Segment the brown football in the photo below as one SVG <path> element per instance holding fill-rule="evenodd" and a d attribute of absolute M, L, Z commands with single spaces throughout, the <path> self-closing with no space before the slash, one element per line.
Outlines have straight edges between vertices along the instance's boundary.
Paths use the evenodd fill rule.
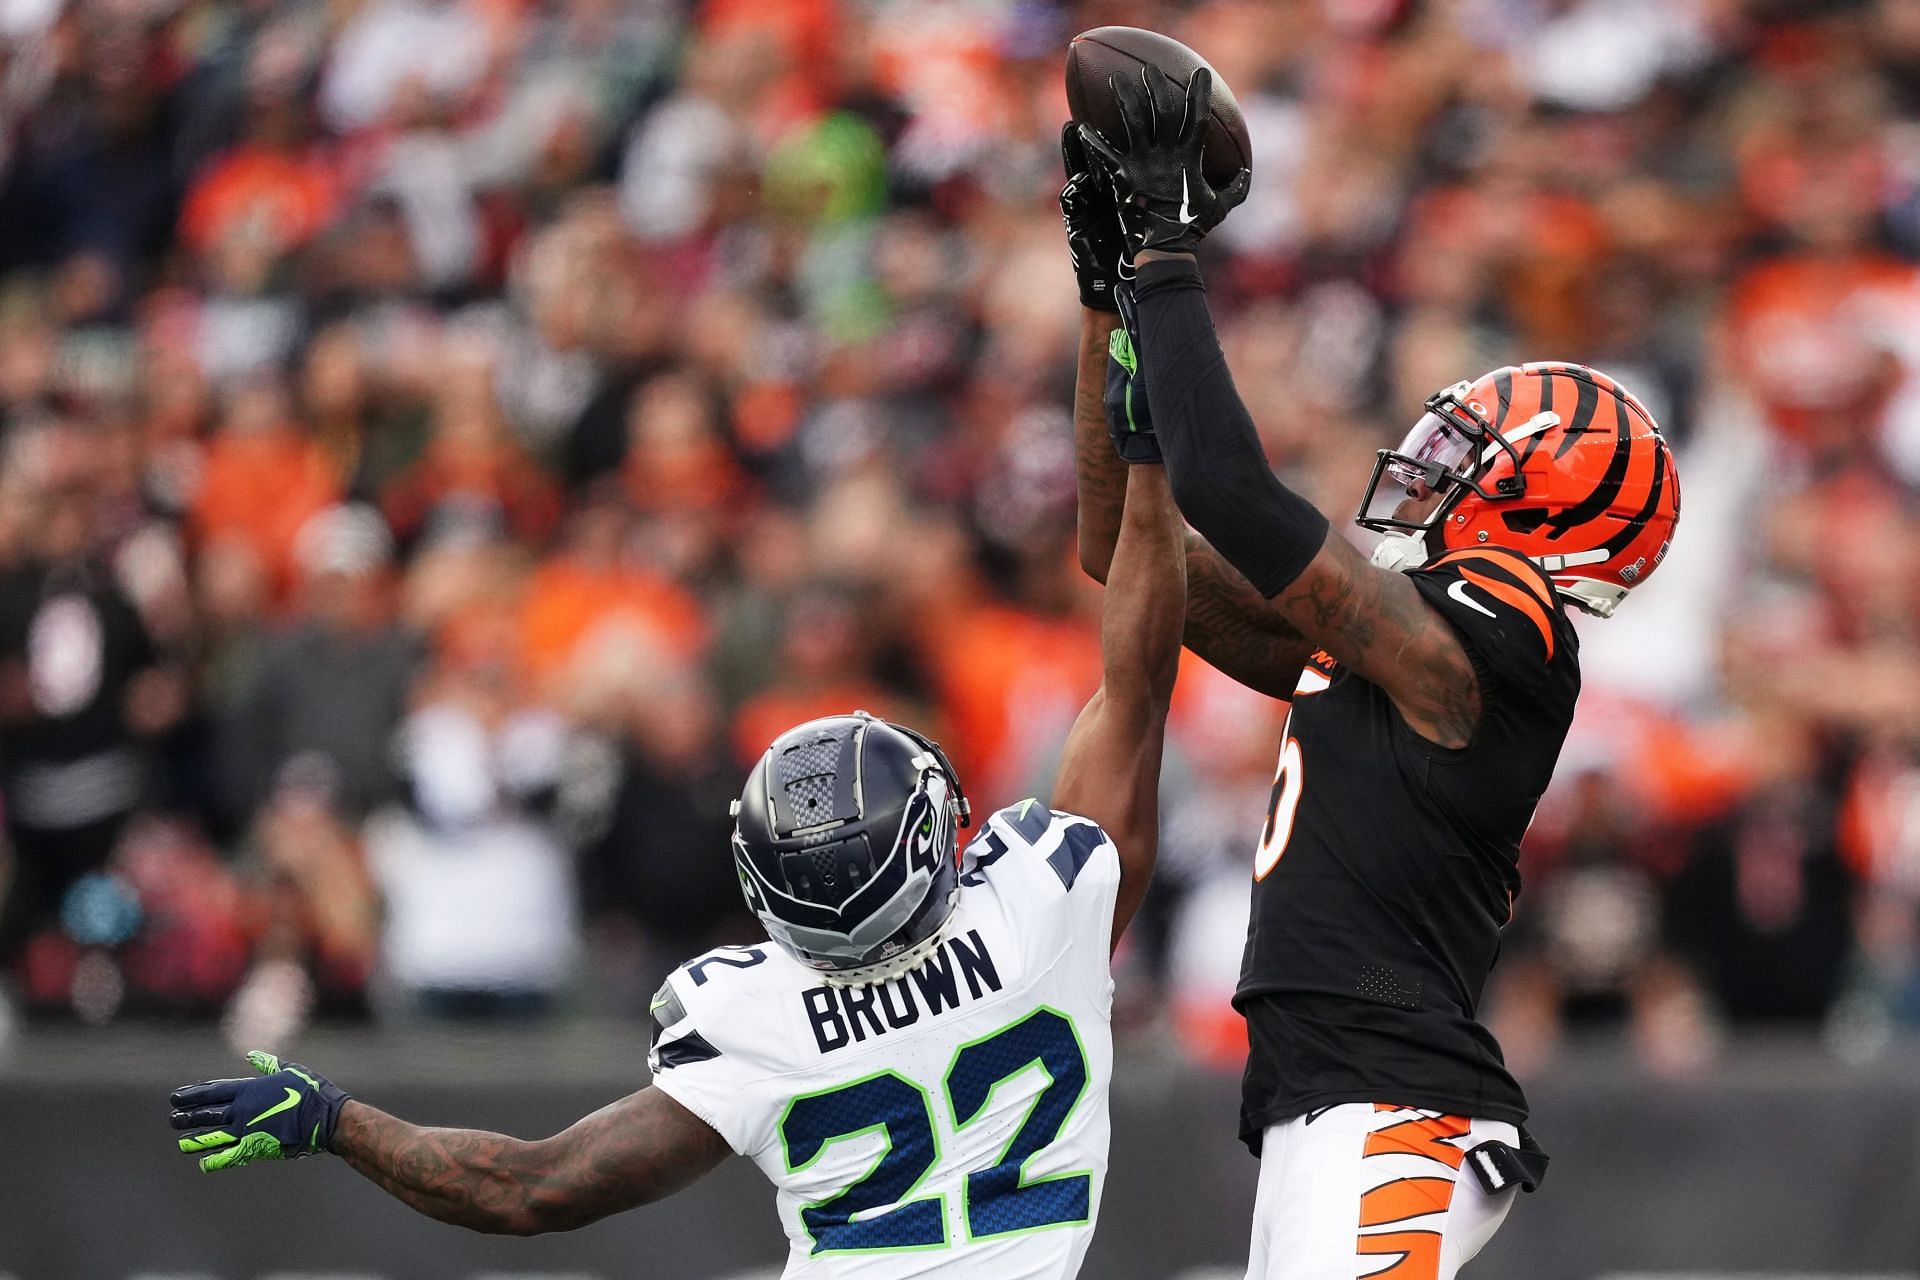
<path fill-rule="evenodd" d="M 1065 84 L 1072 119 L 1092 126 L 1117 144 L 1124 145 L 1125 132 L 1108 81 L 1114 72 L 1137 76 L 1143 63 L 1155 65 L 1183 90 L 1195 68 L 1206 66 L 1213 72 L 1211 119 L 1204 154 L 1204 171 L 1209 182 L 1218 187 L 1230 182 L 1241 168 L 1250 168 L 1252 159 L 1250 140 L 1242 111 L 1230 87 L 1205 59 L 1183 43 L 1156 32 L 1124 26 L 1104 26 L 1081 33 L 1070 42 L 1065 65 Z"/>

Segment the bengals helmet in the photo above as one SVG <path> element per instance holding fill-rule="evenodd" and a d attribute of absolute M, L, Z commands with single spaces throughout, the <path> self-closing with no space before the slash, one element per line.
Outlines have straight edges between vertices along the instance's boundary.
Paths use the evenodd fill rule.
<path fill-rule="evenodd" d="M 1448 551 L 1490 544 L 1520 552 L 1541 566 L 1569 602 L 1596 616 L 1609 617 L 1629 589 L 1648 578 L 1666 556 L 1679 513 L 1680 493 L 1672 453 L 1649 412 L 1629 391 L 1598 370 L 1571 363 L 1539 362 L 1502 368 L 1434 395 L 1398 449 L 1380 451 L 1356 521 L 1386 535 L 1373 560 L 1385 568 L 1412 569 Z M 1419 520 L 1396 518 L 1397 488 L 1415 499 L 1439 493 L 1438 505 Z"/>

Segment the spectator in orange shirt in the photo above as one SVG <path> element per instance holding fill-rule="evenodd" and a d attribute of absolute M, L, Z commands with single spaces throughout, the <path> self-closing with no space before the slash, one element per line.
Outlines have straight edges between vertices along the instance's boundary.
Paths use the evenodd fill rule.
<path fill-rule="evenodd" d="M 668 373 L 645 384 L 636 394 L 627 419 L 627 451 L 621 474 L 627 494 L 638 508 L 652 512 L 717 512 L 742 493 L 745 479 L 718 427 L 719 400 L 693 376 Z"/>
<path fill-rule="evenodd" d="M 339 498 L 341 482 L 327 454 L 290 417 L 287 391 L 276 379 L 258 376 L 229 395 L 219 432 L 207 451 L 203 479 L 192 508 L 191 525 L 201 545 L 238 542 L 266 569 L 276 599 L 285 603 L 294 578 L 292 556 L 295 538 L 306 521 Z"/>
<path fill-rule="evenodd" d="M 1002 602 L 982 601 L 955 624 L 930 629 L 920 637 L 925 668 L 933 673 L 942 709 L 952 725 L 952 737 L 974 770 L 979 795 L 1011 799 L 1031 792 L 1065 738 L 1079 702 L 1099 685 L 1100 654 L 1097 624 L 1079 604 L 1090 594 L 1075 556 L 1064 544 L 1052 542 L 1025 557 L 1016 599 Z"/>
<path fill-rule="evenodd" d="M 844 15 L 835 0 L 705 0 L 696 19 L 704 42 L 721 45 L 750 41 L 763 66 L 765 90 L 758 103 L 757 126 L 770 134 L 817 115 L 832 102 L 845 60 L 841 55 Z"/>
<path fill-rule="evenodd" d="M 245 108 L 240 113 L 242 140 L 203 167 L 188 190 L 179 225 L 184 246 L 201 255 L 239 231 L 263 238 L 280 254 L 299 248 L 325 227 L 339 203 L 335 171 L 313 143 L 310 110 L 302 96 L 305 54 L 294 36 L 262 37 L 249 66 Z"/>
<path fill-rule="evenodd" d="M 639 537 L 642 531 L 617 494 L 604 489 L 588 497 L 570 516 L 564 551 L 537 569 L 528 586 L 521 613 L 524 653 L 534 677 L 553 694 L 562 694 L 586 667 L 603 671 L 609 665 L 639 672 L 668 663 L 684 663 L 697 658 L 708 633 L 702 609 L 695 597 L 647 563 Z"/>
<path fill-rule="evenodd" d="M 406 545 L 448 523 L 486 526 L 517 540 L 539 545 L 547 538 L 559 516 L 559 499 L 554 484 L 508 433 L 494 396 L 491 364 L 483 359 L 456 357 L 448 361 L 429 443 L 422 457 L 386 487 L 381 502 L 394 536 Z"/>
<path fill-rule="evenodd" d="M 1900 310 L 1894 299 L 1920 288 L 1920 276 L 1908 265 L 1867 251 L 1854 252 L 1835 246 L 1834 251 L 1798 254 L 1759 263 L 1738 279 L 1729 294 L 1728 307 L 1736 367 L 1779 431 L 1818 453 L 1851 453 L 1862 442 L 1876 439 L 1882 414 L 1903 376 L 1886 334 Z"/>
<path fill-rule="evenodd" d="M 771 665 L 776 674 L 772 683 L 744 702 L 734 716 L 731 735 L 736 757 L 744 768 L 750 765 L 785 728 L 810 719 L 862 709 L 884 716 L 906 718 L 900 699 L 885 688 L 872 672 L 872 634 L 858 592 L 841 584 L 817 583 L 803 590 L 787 609 L 777 654 Z"/>

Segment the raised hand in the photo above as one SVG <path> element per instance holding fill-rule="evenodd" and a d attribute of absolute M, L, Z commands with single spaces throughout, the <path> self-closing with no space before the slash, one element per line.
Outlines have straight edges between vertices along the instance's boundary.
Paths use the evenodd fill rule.
<path fill-rule="evenodd" d="M 1110 140 L 1088 125 L 1078 126 L 1081 141 L 1107 171 L 1113 186 L 1128 257 L 1143 251 L 1189 252 L 1247 196 L 1251 172 L 1243 168 L 1225 187 L 1216 190 L 1206 179 L 1202 163 L 1211 102 L 1212 74 L 1204 67 L 1195 70 L 1183 94 L 1158 68 L 1149 64 L 1135 77 L 1116 72 L 1109 80 L 1127 136 Z"/>
<path fill-rule="evenodd" d="M 1070 121 L 1063 126 L 1060 143 L 1066 179 L 1058 197 L 1071 259 L 1083 306 L 1109 312 L 1118 310 L 1114 295 L 1124 252 L 1123 236 L 1110 178 L 1091 161 L 1076 125 Z"/>

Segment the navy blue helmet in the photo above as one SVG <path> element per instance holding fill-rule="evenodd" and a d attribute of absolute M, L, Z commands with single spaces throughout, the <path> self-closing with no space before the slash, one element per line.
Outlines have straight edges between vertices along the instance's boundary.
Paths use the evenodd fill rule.
<path fill-rule="evenodd" d="M 937 744 L 912 729 L 857 712 L 810 721 L 780 735 L 753 769 L 734 812 L 733 853 L 746 901 L 777 945 L 830 981 L 847 984 L 878 981 L 905 971 L 934 950 L 958 899 L 957 828 L 969 825 L 970 809 L 950 763 Z"/>

